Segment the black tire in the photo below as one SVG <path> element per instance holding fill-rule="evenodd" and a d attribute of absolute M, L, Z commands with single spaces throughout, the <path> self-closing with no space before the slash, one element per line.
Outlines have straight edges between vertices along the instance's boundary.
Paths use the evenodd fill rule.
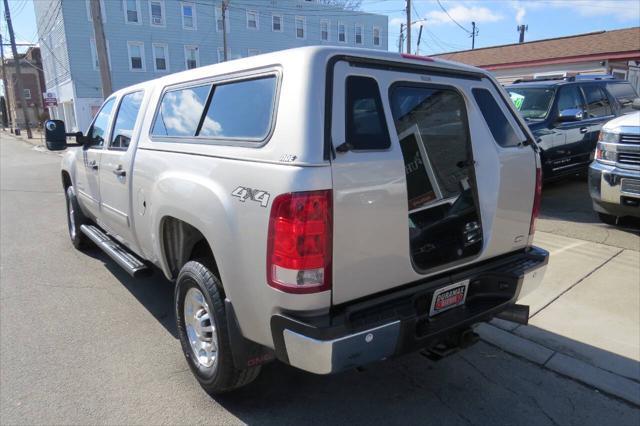
<path fill-rule="evenodd" d="M 617 225 L 617 217 L 613 215 L 598 212 L 598 216 L 600 220 L 600 221 L 606 224 L 613 225 L 613 226 Z"/>
<path fill-rule="evenodd" d="M 90 224 L 90 220 L 84 215 L 78 203 L 73 186 L 68 186 L 65 193 L 67 212 L 67 219 L 69 235 L 72 243 L 75 248 L 81 250 L 87 248 L 91 245 L 91 241 L 80 229 L 81 225 Z"/>
<path fill-rule="evenodd" d="M 187 262 L 179 273 L 176 284 L 174 302 L 178 333 L 184 355 L 191 370 L 201 386 L 208 394 L 213 395 L 230 391 L 251 383 L 258 376 L 261 366 L 244 369 L 238 369 L 234 366 L 225 313 L 224 297 L 220 280 L 206 265 L 205 261 L 196 260 Z M 216 363 L 210 367 L 203 365 L 198 359 L 190 342 L 185 317 L 185 299 L 191 288 L 198 290 L 206 301 L 209 317 L 213 318 L 213 323 L 207 323 L 214 327 L 217 343 Z"/>

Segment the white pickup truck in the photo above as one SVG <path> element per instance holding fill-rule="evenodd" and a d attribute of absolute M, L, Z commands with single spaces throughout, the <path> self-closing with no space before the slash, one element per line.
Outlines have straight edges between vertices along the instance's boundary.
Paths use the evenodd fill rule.
<path fill-rule="evenodd" d="M 309 372 L 327 374 L 421 349 L 431 358 L 440 358 L 476 341 L 471 325 L 498 316 L 525 323 L 529 308 L 515 303 L 541 282 L 549 253 L 532 245 L 541 187 L 540 163 L 532 136 L 498 83 L 483 70 L 441 60 L 369 50 L 328 47 L 307 47 L 232 61 L 181 72 L 123 89 L 108 97 L 85 134 L 66 134 L 63 121 L 52 120 L 45 124 L 48 149 L 65 150 L 61 176 L 67 199 L 70 238 L 77 249 L 93 242 L 133 276 L 159 269 L 175 286 L 175 312 L 179 337 L 189 366 L 204 389 L 212 394 L 237 388 L 254 380 L 262 364 L 276 359 Z M 77 144 L 67 144 L 67 136 L 76 136 Z"/>

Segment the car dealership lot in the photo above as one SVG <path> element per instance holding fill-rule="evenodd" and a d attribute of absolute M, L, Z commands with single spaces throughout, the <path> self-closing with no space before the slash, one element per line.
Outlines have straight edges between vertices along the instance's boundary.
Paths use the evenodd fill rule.
<path fill-rule="evenodd" d="M 97 249 L 84 254 L 74 250 L 68 240 L 59 171 L 59 155 L 40 152 L 0 131 L 1 178 L 0 361 L 0 424 L 66 423 L 141 424 L 214 423 L 320 423 L 461 424 L 638 424 L 640 409 L 482 342 L 468 350 L 435 364 L 418 354 L 333 376 L 314 376 L 277 363 L 269 365 L 253 385 L 234 394 L 213 399 L 201 391 L 183 359 L 174 326 L 171 285 L 158 274 L 143 280 L 133 280 Z M 546 186 L 542 217 L 537 229 L 572 238 L 608 246 L 615 252 L 637 249 L 638 235 L 626 229 L 614 229 L 587 218 L 589 213 L 578 194 L 585 182 L 573 181 Z M 565 194 L 561 188 L 573 188 Z"/>

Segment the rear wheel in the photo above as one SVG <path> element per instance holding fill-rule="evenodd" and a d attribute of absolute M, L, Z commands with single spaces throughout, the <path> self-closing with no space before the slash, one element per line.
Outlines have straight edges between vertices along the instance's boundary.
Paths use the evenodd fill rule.
<path fill-rule="evenodd" d="M 604 213 L 598 213 L 599 219 L 604 223 L 611 225 L 617 225 L 617 216 L 612 215 Z"/>
<path fill-rule="evenodd" d="M 89 219 L 83 214 L 78 203 L 73 186 L 68 186 L 65 193 L 67 212 L 67 218 L 69 235 L 73 246 L 77 249 L 82 249 L 87 247 L 90 245 L 90 241 L 86 235 L 81 232 L 80 228 L 82 225 L 90 223 Z"/>
<path fill-rule="evenodd" d="M 177 280 L 175 294 L 175 304 L 178 332 L 183 352 L 191 370 L 200 384 L 206 392 L 212 395 L 232 390 L 247 385 L 257 377 L 261 367 L 238 369 L 234 367 L 228 332 L 221 284 L 218 278 L 203 261 L 189 261 L 181 270 Z"/>

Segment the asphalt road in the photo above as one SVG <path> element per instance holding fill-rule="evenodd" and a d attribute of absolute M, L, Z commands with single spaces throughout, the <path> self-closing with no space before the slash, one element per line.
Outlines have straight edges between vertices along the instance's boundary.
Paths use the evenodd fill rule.
<path fill-rule="evenodd" d="M 176 338 L 172 308 L 172 286 L 157 273 L 149 279 L 133 280 L 99 251 L 76 252 L 68 240 L 59 171 L 60 156 L 39 151 L 0 132 L 0 424 L 306 424 L 313 423 L 457 425 L 638 425 L 640 417 L 639 409 L 483 343 L 435 364 L 416 354 L 371 366 L 362 372 L 353 371 L 328 377 L 310 375 L 279 363 L 269 364 L 254 384 L 228 396 L 212 398 L 202 391 L 188 370 Z"/>

